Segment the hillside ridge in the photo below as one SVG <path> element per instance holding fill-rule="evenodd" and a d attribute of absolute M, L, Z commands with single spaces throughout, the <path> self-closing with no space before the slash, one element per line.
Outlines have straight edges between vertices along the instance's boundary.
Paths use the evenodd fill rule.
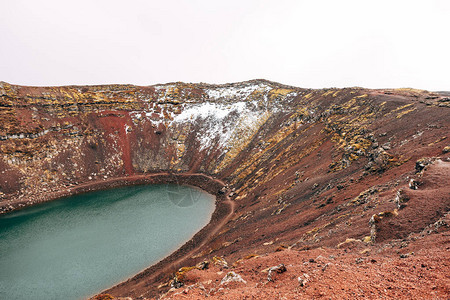
<path fill-rule="evenodd" d="M 162 295 L 172 286 L 180 287 L 194 281 L 189 277 L 185 284 L 176 274 L 180 267 L 190 267 L 202 261 L 226 260 L 230 265 L 250 255 L 269 255 L 280 248 L 292 251 L 315 251 L 321 247 L 332 252 L 347 239 L 354 240 L 374 254 L 383 247 L 418 234 L 441 219 L 444 225 L 434 233 L 445 245 L 448 241 L 446 217 L 450 207 L 449 163 L 450 99 L 446 94 L 414 89 L 377 89 L 353 88 L 303 89 L 260 79 L 229 84 L 177 83 L 158 84 L 149 86 L 112 85 L 46 87 L 27 87 L 0 82 L 0 213 L 5 213 L 41 202 L 83 191 L 129 184 L 135 180 L 160 175 L 158 181 L 178 177 L 193 185 L 208 186 L 209 179 L 224 183 L 222 187 L 214 185 L 210 192 L 218 195 L 216 216 L 206 231 L 201 231 L 194 240 L 202 247 L 179 250 L 168 259 L 108 291 L 112 295 L 142 299 Z M 448 250 L 435 248 L 428 239 L 427 245 L 435 255 L 448 256 Z M 222 201 L 232 203 L 232 210 L 223 208 Z M 438 290 L 448 293 L 448 287 L 440 286 Z M 447 264 L 441 270 L 449 271 Z"/>

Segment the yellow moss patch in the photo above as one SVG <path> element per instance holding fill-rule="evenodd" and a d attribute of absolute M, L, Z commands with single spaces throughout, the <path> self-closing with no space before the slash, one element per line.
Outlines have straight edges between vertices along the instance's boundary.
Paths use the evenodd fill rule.
<path fill-rule="evenodd" d="M 313 92 L 309 93 L 302 97 L 305 99 L 310 99 L 308 98 L 312 97 L 313 93 L 311 93 Z"/>
<path fill-rule="evenodd" d="M 294 90 L 290 89 L 286 89 L 280 88 L 278 89 L 272 89 L 269 93 L 269 98 L 272 99 L 273 99 L 279 96 L 286 96 L 290 93 L 294 92 Z"/>
<path fill-rule="evenodd" d="M 361 254 L 366 254 L 370 252 L 371 250 L 368 248 L 365 249 L 359 252 Z"/>
<path fill-rule="evenodd" d="M 321 95 L 324 96 L 324 97 L 329 95 L 333 93 L 335 91 L 331 90 L 330 90 L 326 92 Z"/>
<path fill-rule="evenodd" d="M 366 243 L 370 243 L 372 241 L 371 236 L 365 236 L 362 241 Z"/>
<path fill-rule="evenodd" d="M 345 245 L 353 242 L 358 242 L 360 241 L 353 238 L 348 238 L 343 242 L 339 243 L 337 246 L 337 248 L 340 248 Z"/>
<path fill-rule="evenodd" d="M 428 146 L 431 146 L 440 142 L 446 139 L 447 137 L 448 136 L 444 136 L 440 138 L 433 142 L 428 144 Z"/>
<path fill-rule="evenodd" d="M 212 262 L 216 265 L 226 267 L 228 266 L 228 264 L 224 258 L 216 256 L 215 255 L 212 259 Z"/>
<path fill-rule="evenodd" d="M 267 121 L 270 116 L 270 112 L 265 112 L 257 121 L 253 123 L 251 127 L 241 125 L 245 120 L 240 120 L 235 130 L 232 135 L 231 141 L 228 143 L 228 147 L 229 151 L 226 153 L 225 158 L 221 161 L 219 165 L 214 171 L 216 173 L 220 172 L 225 166 L 229 165 L 234 158 L 251 142 L 252 138 L 256 133 L 261 126 Z"/>
<path fill-rule="evenodd" d="M 430 93 L 428 91 L 424 90 L 409 88 L 399 88 L 393 90 L 396 94 L 410 96 L 418 96 Z"/>
<path fill-rule="evenodd" d="M 245 260 L 249 260 L 250 259 L 259 257 L 259 255 L 257 254 L 251 254 L 249 255 L 248 255 L 244 257 L 239 259 L 235 262 L 234 261 L 233 266 L 237 266 L 237 265 Z"/>
<path fill-rule="evenodd" d="M 414 105 L 415 104 L 411 103 L 409 104 L 408 104 L 398 107 L 391 111 L 391 113 L 398 112 L 396 111 L 402 110 L 406 108 Z"/>
<path fill-rule="evenodd" d="M 353 98 L 348 101 L 343 105 L 341 106 L 345 109 L 348 109 L 353 106 L 354 106 L 354 103 L 355 105 L 357 99 L 355 98 L 357 97 Z"/>
<path fill-rule="evenodd" d="M 401 112 L 397 114 L 396 118 L 400 118 L 405 115 L 416 110 L 415 106 L 414 108 L 404 111 Z"/>
<path fill-rule="evenodd" d="M 261 99 L 263 97 L 265 90 L 263 89 L 257 89 L 253 91 L 249 96 L 249 98 L 253 100 L 254 99 Z"/>

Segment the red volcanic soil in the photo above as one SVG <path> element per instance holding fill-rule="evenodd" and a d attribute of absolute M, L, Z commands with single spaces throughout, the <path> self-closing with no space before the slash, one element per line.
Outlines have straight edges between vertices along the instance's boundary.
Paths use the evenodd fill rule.
<path fill-rule="evenodd" d="M 378 214 L 379 220 L 372 224 L 373 241 L 348 238 L 332 247 L 328 246 L 300 250 L 296 244 L 290 245 L 272 241 L 264 243 L 261 247 L 236 260 L 227 260 L 223 257 L 214 257 L 197 266 L 180 268 L 174 276 L 182 285 L 169 279 L 160 288 L 173 285 L 169 291 L 160 295 L 161 299 L 313 299 L 321 298 L 332 299 L 447 299 L 450 294 L 450 207 L 450 159 L 436 160 L 415 176 L 415 181 L 421 187 L 416 190 L 406 186 L 400 197 L 408 200 L 392 214 Z M 267 251 L 263 248 L 276 245 L 275 250 Z M 146 295 L 135 299 L 149 299 Z M 120 294 L 120 288 L 111 290 Z"/>
<path fill-rule="evenodd" d="M 253 257 L 234 263 L 232 267 L 226 268 L 213 264 L 206 270 L 195 269 L 185 274 L 185 286 L 178 289 L 173 289 L 163 296 L 161 299 L 323 299 L 448 299 L 450 292 L 450 239 L 448 232 L 444 233 L 426 233 L 403 240 L 380 245 L 365 245 L 358 241 L 349 242 L 338 249 L 326 247 L 309 250 L 284 250 Z M 231 271 L 237 274 L 242 280 L 230 274 Z M 280 264 L 285 265 L 285 271 L 279 269 Z M 269 269 L 275 267 L 270 276 Z M 446 222 L 450 221 L 447 217 Z"/>

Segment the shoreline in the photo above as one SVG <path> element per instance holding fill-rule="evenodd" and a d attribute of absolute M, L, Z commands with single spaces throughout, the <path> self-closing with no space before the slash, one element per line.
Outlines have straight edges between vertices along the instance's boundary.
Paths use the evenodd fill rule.
<path fill-rule="evenodd" d="M 177 270 L 182 266 L 196 260 L 193 256 L 207 243 L 209 239 L 217 233 L 227 222 L 234 212 L 235 206 L 235 202 L 228 197 L 229 192 L 226 183 L 216 178 L 200 173 L 188 173 L 174 174 L 166 172 L 160 173 L 131 175 L 131 176 L 116 177 L 107 179 L 84 183 L 65 190 L 46 194 L 37 201 L 32 201 L 31 196 L 7 204 L 14 207 L 7 211 L 2 211 L 0 215 L 11 213 L 26 208 L 62 198 L 89 192 L 134 185 L 165 184 L 170 183 L 193 186 L 201 189 L 215 196 L 215 209 L 208 224 L 199 231 L 189 240 L 183 244 L 176 250 L 158 262 L 145 268 L 133 276 L 103 291 L 98 291 L 97 294 L 106 293 L 120 294 L 124 290 L 133 290 L 133 287 L 143 285 L 148 286 L 153 285 L 161 280 L 173 271 Z"/>
<path fill-rule="evenodd" d="M 180 173 L 158 172 L 159 173 L 142 174 L 138 174 L 116 177 L 111 177 L 107 179 L 94 180 L 75 185 L 56 191 L 44 191 L 41 195 L 31 194 L 17 199 L 0 202 L 0 216 L 6 214 L 32 206 L 51 201 L 84 193 L 134 185 L 157 184 L 163 184 L 170 183 L 191 185 L 199 188 L 217 197 L 218 191 L 214 189 L 219 185 L 219 190 L 227 185 L 226 183 L 220 180 L 201 173 Z M 216 185 L 211 186 L 202 182 L 200 178 L 204 180 L 209 180 Z"/>

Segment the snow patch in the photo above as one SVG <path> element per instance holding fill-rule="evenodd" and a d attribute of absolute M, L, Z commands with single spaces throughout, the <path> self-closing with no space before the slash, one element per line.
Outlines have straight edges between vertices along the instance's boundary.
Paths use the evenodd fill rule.
<path fill-rule="evenodd" d="M 270 115 L 284 110 L 284 101 L 291 101 L 298 93 L 294 91 L 285 94 L 276 92 L 272 95 L 273 86 L 265 82 L 249 82 L 245 83 L 219 86 L 199 87 L 204 93 L 201 100 L 206 102 L 190 102 L 189 98 L 185 99 L 182 91 L 174 97 L 174 89 L 178 88 L 176 84 L 158 85 L 154 87 L 157 94 L 156 107 L 149 107 L 143 111 L 134 111 L 130 113 L 134 123 L 142 121 L 151 123 L 157 127 L 162 124 L 167 128 L 178 126 L 186 126 L 190 131 L 193 125 L 201 125 L 196 128 L 196 138 L 199 142 L 201 150 L 211 147 L 222 147 L 225 152 L 234 143 L 239 143 L 250 138 Z M 176 107 L 169 103 L 161 103 L 169 98 L 173 101 L 175 97 L 182 97 Z"/>
<path fill-rule="evenodd" d="M 206 92 L 210 100 L 227 99 L 239 98 L 243 100 L 247 98 L 254 92 L 259 89 L 262 92 L 267 92 L 272 88 L 265 84 L 253 84 L 241 87 L 230 86 L 213 88 L 207 89 Z"/>
<path fill-rule="evenodd" d="M 230 105 L 219 104 L 215 103 L 204 103 L 195 105 L 183 111 L 178 115 L 174 118 L 174 122 L 181 122 L 194 120 L 198 118 L 204 119 L 211 118 L 218 120 L 221 120 L 228 116 L 230 113 L 235 112 L 239 114 L 243 113 L 246 109 L 246 102 L 238 102 Z"/>
<path fill-rule="evenodd" d="M 205 103 L 193 105 L 185 110 L 174 118 L 173 122 L 178 124 L 187 122 L 193 124 L 197 122 L 202 122 L 202 129 L 197 132 L 197 138 L 200 142 L 201 150 L 213 146 L 213 142 L 217 142 L 219 146 L 226 148 L 230 140 L 234 137 L 238 130 L 247 129 L 248 132 L 252 129 L 264 112 L 258 110 L 256 104 L 252 102 L 238 102 L 230 105 L 214 103 Z"/>

